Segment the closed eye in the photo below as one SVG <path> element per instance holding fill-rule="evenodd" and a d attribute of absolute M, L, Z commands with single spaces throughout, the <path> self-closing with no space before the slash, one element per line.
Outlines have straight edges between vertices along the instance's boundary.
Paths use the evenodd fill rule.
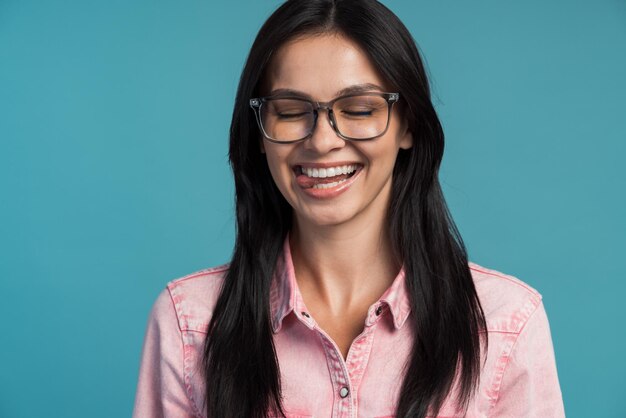
<path fill-rule="evenodd" d="M 373 117 L 376 109 L 366 108 L 359 109 L 357 108 L 352 110 L 346 109 L 341 110 L 341 117 L 351 119 L 361 119 Z"/>
<path fill-rule="evenodd" d="M 298 113 L 277 113 L 278 118 L 281 119 L 295 119 L 300 118 L 305 116 L 310 112 L 302 112 Z"/>
<path fill-rule="evenodd" d="M 372 110 L 368 111 L 364 110 L 365 111 L 342 111 L 343 114 L 350 116 L 371 116 L 373 112 Z"/>

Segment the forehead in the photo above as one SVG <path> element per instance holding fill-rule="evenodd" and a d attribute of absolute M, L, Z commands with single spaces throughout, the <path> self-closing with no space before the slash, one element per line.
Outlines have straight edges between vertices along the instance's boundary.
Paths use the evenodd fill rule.
<path fill-rule="evenodd" d="M 268 96 L 273 90 L 286 89 L 298 91 L 320 101 L 327 101 L 337 96 L 339 92 L 352 86 L 370 84 L 379 86 L 380 90 L 385 90 L 385 83 L 368 56 L 358 44 L 343 35 L 337 34 L 324 34 L 295 39 L 284 44 L 275 54 L 267 70 L 265 80 L 265 89 Z"/>

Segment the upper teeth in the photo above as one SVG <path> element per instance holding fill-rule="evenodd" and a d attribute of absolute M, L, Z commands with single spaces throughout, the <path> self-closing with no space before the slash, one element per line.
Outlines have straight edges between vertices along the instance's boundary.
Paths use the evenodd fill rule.
<path fill-rule="evenodd" d="M 348 174 L 353 172 L 357 169 L 357 165 L 346 165 L 342 166 L 323 168 L 316 168 L 302 167 L 302 173 L 309 177 L 322 178 L 331 177 L 344 174 L 342 175 Z"/>

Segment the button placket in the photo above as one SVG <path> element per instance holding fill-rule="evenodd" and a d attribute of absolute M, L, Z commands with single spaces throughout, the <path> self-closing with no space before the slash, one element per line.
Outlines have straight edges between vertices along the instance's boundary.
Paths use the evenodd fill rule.
<path fill-rule="evenodd" d="M 352 391 L 359 389 L 366 368 L 369 361 L 371 351 L 375 334 L 375 327 L 365 330 L 355 341 L 351 347 L 345 363 L 348 370 Z M 355 403 L 358 403 L 358 399 L 354 399 Z M 356 398 L 356 393 L 352 397 L 352 398 Z"/>
<path fill-rule="evenodd" d="M 333 417 L 340 418 L 352 418 L 353 404 L 354 399 L 350 396 L 350 388 L 351 386 L 349 370 L 338 348 L 326 333 L 318 327 L 316 327 L 323 345 L 330 374 L 332 386 L 336 397 L 333 407 Z"/>

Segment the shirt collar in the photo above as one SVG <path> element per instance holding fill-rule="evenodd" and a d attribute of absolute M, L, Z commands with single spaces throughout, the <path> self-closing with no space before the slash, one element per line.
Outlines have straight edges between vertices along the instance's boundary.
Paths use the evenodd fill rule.
<path fill-rule="evenodd" d="M 272 328 L 274 333 L 280 332 L 283 319 L 291 312 L 299 313 L 306 309 L 296 281 L 289 241 L 288 234 L 283 245 L 283 255 L 279 258 L 272 281 L 270 291 L 270 301 Z M 390 310 L 395 328 L 400 329 L 406 321 L 411 309 L 406 284 L 404 267 L 402 268 L 390 286 L 376 303 L 370 306 L 365 325 L 371 325 L 379 319 L 382 310 L 385 306 Z M 312 321 L 306 321 L 307 325 L 313 327 Z"/>

